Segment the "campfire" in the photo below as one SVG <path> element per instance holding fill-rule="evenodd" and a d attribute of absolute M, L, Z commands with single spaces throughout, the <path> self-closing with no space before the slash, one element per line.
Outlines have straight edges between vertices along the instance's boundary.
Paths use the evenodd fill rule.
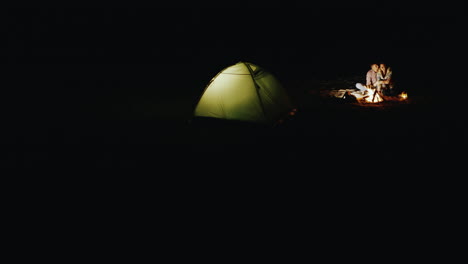
<path fill-rule="evenodd" d="M 408 96 L 406 92 L 403 92 L 398 95 L 398 96 L 401 101 L 405 100 L 409 97 Z"/>
<path fill-rule="evenodd" d="M 365 102 L 370 103 L 378 103 L 383 101 L 383 99 L 379 93 L 374 89 L 368 89 L 367 95 L 364 97 L 365 101 Z"/>
<path fill-rule="evenodd" d="M 338 89 L 334 90 L 329 90 L 324 93 L 324 95 L 330 96 L 341 99 L 347 99 L 349 103 L 354 101 L 349 99 L 354 97 L 355 102 L 359 103 L 364 106 L 379 106 L 386 105 L 398 102 L 403 103 L 409 102 L 409 98 L 406 91 L 400 92 L 399 94 L 395 93 L 394 95 L 387 95 L 379 93 L 374 89 L 367 89 L 367 91 L 363 93 L 355 89 Z"/>

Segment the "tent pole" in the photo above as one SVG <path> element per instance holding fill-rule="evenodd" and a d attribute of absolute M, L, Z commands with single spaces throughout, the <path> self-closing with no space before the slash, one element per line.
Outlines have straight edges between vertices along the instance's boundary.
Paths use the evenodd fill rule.
<path fill-rule="evenodd" d="M 248 64 L 249 63 L 243 62 L 246 67 L 247 67 L 249 71 L 253 82 L 256 88 L 256 92 L 259 100 L 260 102 L 261 108 L 265 118 L 266 119 L 268 120 L 264 107 L 261 97 L 259 93 L 260 88 L 257 84 L 254 78 L 254 73 L 253 71 Z"/>

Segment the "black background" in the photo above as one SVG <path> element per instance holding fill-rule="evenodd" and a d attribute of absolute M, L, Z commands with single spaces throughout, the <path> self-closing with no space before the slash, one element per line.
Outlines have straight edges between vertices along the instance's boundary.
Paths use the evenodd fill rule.
<path fill-rule="evenodd" d="M 442 124 L 457 123 L 456 130 L 464 125 L 463 102 L 466 85 L 459 81 L 463 75 L 464 44 L 463 25 L 466 20 L 464 8 L 460 5 L 415 7 L 378 5 L 372 8 L 355 6 L 306 6 L 293 2 L 286 5 L 271 1 L 268 6 L 251 4 L 248 8 L 237 6 L 149 8 L 32 8 L 1 9 L 1 45 L 2 118 L 6 121 L 4 142 L 23 145 L 27 142 L 63 142 L 62 128 L 72 123 L 81 124 L 93 131 L 94 122 L 128 120 L 149 120 L 162 128 L 172 125 L 163 122 L 184 122 L 189 119 L 196 102 L 209 80 L 222 69 L 239 61 L 250 61 L 270 70 L 282 81 L 331 79 L 350 76 L 364 76 L 371 62 L 384 62 L 393 67 L 399 85 L 413 94 L 431 98 L 434 118 L 443 116 Z M 156 110 L 131 112 L 143 99 L 152 104 Z"/>
<path fill-rule="evenodd" d="M 351 3 L 347 6 L 317 7 L 290 1 L 285 5 L 273 0 L 261 5 L 237 1 L 228 4 L 235 6 L 213 8 L 190 5 L 176 8 L 140 8 L 0 9 L 1 165 L 7 167 L 26 167 L 35 169 L 17 185 L 4 185 L 12 192 L 4 202 L 14 210 L 7 218 L 20 228 L 14 228 L 14 238 L 31 244 L 38 254 L 83 256 L 92 248 L 109 256 L 123 256 L 114 249 L 138 247 L 137 257 L 157 240 L 172 257 L 209 255 L 203 240 L 220 241 L 226 237 L 233 241 L 236 250 L 247 242 L 245 238 L 259 233 L 268 238 L 286 237 L 277 242 L 317 241 L 331 257 L 385 251 L 381 255 L 394 256 L 403 251 L 415 252 L 419 259 L 433 245 L 454 243 L 449 234 L 455 234 L 462 191 L 455 190 L 463 176 L 466 151 L 465 82 L 465 11 L 463 6 L 424 5 L 415 7 L 386 2 L 371 8 Z M 383 61 L 392 66 L 399 84 L 412 94 L 428 99 L 422 105 L 414 104 L 399 111 L 369 111 L 335 112 L 324 109 L 309 115 L 294 137 L 268 142 L 266 152 L 240 144 L 235 155 L 208 144 L 194 147 L 209 150 L 189 152 L 190 146 L 175 142 L 198 97 L 209 80 L 223 68 L 241 60 L 250 61 L 271 70 L 281 81 L 330 80 L 343 76 L 364 76 L 371 62 Z M 378 127 L 396 130 L 397 137 L 390 138 L 385 148 L 375 152 L 349 150 L 346 135 Z M 127 116 L 120 115 L 148 100 L 159 109 Z M 336 241 L 343 242 L 344 248 L 359 247 L 351 254 L 336 254 Z M 204 247 L 193 254 L 179 251 L 183 245 L 190 249 L 197 245 Z M 90 169 L 127 167 L 133 170 L 109 171 Z M 60 169 L 55 178 L 49 169 L 43 173 L 35 168 Z M 288 153 L 289 146 L 303 151 Z M 254 239 L 255 251 L 263 244 Z M 384 162 L 384 157 L 391 157 L 391 163 Z M 226 243 L 217 243 L 225 251 Z M 357 244 L 360 239 L 371 243 Z M 129 138 L 141 144 L 129 143 Z"/>
<path fill-rule="evenodd" d="M 440 71 L 451 67 L 447 63 L 455 63 L 457 58 L 461 58 L 463 10 L 456 6 L 444 8 L 358 8 L 304 7 L 292 5 L 281 8 L 272 3 L 273 7 L 231 8 L 113 8 L 29 9 L 7 9 L 2 11 L 2 62 L 7 77 L 18 73 L 23 78 L 30 76 L 40 84 L 46 81 L 56 82 L 60 80 L 71 81 L 97 77 L 106 80 L 124 79 L 154 83 L 162 82 L 171 83 L 171 79 L 183 73 L 186 78 L 178 78 L 177 82 L 196 81 L 200 75 L 205 81 L 222 68 L 241 60 L 249 60 L 265 66 L 285 78 L 292 78 L 300 74 L 316 75 L 325 74 L 361 73 L 366 71 L 370 62 L 384 61 L 404 75 L 419 76 L 427 72 L 430 77 L 444 76 L 450 70 Z M 416 78 L 407 77 L 408 82 Z"/>

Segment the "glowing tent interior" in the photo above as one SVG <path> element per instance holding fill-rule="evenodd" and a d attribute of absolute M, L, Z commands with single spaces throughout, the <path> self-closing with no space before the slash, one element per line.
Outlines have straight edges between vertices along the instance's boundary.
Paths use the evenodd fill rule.
<path fill-rule="evenodd" d="M 266 124 L 273 124 L 285 116 L 287 116 L 293 108 L 292 102 L 285 89 L 276 77 L 270 72 L 261 67 L 251 63 L 241 61 L 222 70 L 209 82 L 201 96 L 195 108 L 194 117 L 203 117 L 243 121 Z"/>

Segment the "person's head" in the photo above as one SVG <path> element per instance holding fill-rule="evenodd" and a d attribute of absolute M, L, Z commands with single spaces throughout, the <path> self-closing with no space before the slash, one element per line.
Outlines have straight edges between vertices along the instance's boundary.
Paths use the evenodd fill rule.
<path fill-rule="evenodd" d="M 380 63 L 379 65 L 379 69 L 383 71 L 385 71 L 387 67 L 386 66 L 384 63 Z"/>
<path fill-rule="evenodd" d="M 379 65 L 375 63 L 373 64 L 371 64 L 371 69 L 375 72 L 377 72 L 379 69 Z"/>

